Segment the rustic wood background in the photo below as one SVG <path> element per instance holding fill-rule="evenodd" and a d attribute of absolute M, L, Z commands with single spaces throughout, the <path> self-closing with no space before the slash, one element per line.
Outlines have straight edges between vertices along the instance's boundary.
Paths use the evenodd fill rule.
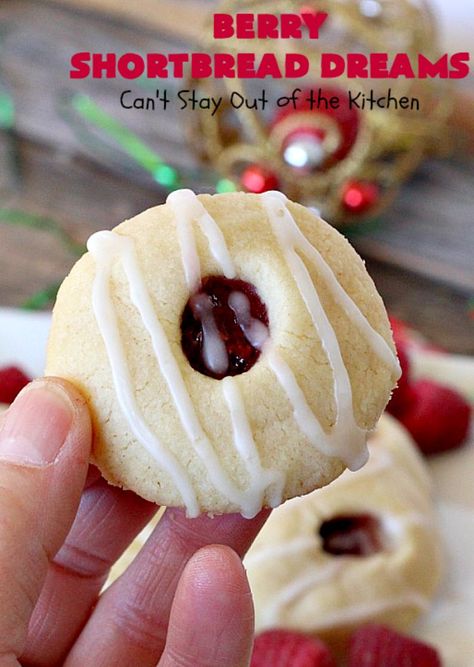
<path fill-rule="evenodd" d="M 160 7 L 167 19 L 145 21 L 129 8 L 140 3 L 116 2 L 123 12 L 96 11 L 113 6 L 112 0 L 56 0 L 50 2 L 35 0 L 0 0 L 0 86 L 6 87 L 15 100 L 17 119 L 15 133 L 0 132 L 0 183 L 1 205 L 48 216 L 60 222 L 78 241 L 84 242 L 90 233 L 100 228 L 111 227 L 124 218 L 163 200 L 166 193 L 124 156 L 97 140 L 86 142 L 77 127 L 64 117 L 64 100 L 71 90 L 86 92 L 108 112 L 136 132 L 163 157 L 183 168 L 197 166 L 186 145 L 185 115 L 143 113 L 121 110 L 118 100 L 124 82 L 111 80 L 71 82 L 68 78 L 68 61 L 75 51 L 140 51 L 186 49 L 193 35 L 173 30 L 169 12 L 175 10 L 168 0 Z M 427 161 L 404 188 L 393 208 L 384 215 L 381 224 L 352 240 L 365 259 L 390 312 L 411 322 L 435 343 L 457 352 L 474 353 L 474 320 L 467 304 L 474 293 L 474 160 L 459 154 L 448 159 Z M 74 261 L 60 243 L 45 233 L 0 225 L 0 305 L 18 306 L 37 289 L 61 279 Z M 214 3 L 202 2 L 203 13 Z M 190 184 L 201 188 L 205 185 L 198 180 Z M 144 92 L 137 83 L 128 87 Z M 195 10 L 196 1 L 189 1 Z"/>

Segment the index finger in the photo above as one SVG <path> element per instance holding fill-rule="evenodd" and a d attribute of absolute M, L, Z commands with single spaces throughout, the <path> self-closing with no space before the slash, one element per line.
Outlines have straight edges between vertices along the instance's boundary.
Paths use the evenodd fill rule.
<path fill-rule="evenodd" d="M 271 512 L 264 510 L 252 520 L 243 519 L 240 515 L 224 515 L 211 518 L 204 515 L 194 519 L 187 519 L 182 510 L 168 509 L 146 544 L 128 569 L 103 595 L 65 663 L 66 667 L 79 667 L 85 664 L 92 664 L 96 667 L 105 667 L 112 664 L 116 667 L 127 667 L 131 664 L 154 667 L 164 649 L 171 607 L 179 579 L 188 560 L 199 549 L 207 545 L 220 544 L 229 546 L 242 557 L 249 547 Z"/>

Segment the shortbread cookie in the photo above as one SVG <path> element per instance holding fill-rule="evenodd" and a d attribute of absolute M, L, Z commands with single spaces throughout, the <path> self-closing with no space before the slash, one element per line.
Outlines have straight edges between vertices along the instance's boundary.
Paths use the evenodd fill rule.
<path fill-rule="evenodd" d="M 355 473 L 347 471 L 331 485 L 301 498 L 291 500 L 272 514 L 248 554 L 245 563 L 255 602 L 257 630 L 276 627 L 290 628 L 320 636 L 340 647 L 354 628 L 365 623 L 375 621 L 388 624 L 402 630 L 408 629 L 419 615 L 428 608 L 439 583 L 441 571 L 440 539 L 435 524 L 429 474 L 418 451 L 403 426 L 385 414 L 369 442 L 370 460 L 363 469 Z"/>
<path fill-rule="evenodd" d="M 400 372 L 384 306 L 363 264 L 346 239 L 306 208 L 287 201 L 281 193 L 200 195 L 185 190 L 172 193 L 165 204 L 149 210 L 111 231 L 98 232 L 88 242 L 89 253 L 80 259 L 58 293 L 48 351 L 47 373 L 69 379 L 83 392 L 91 407 L 95 436 L 93 458 L 107 480 L 162 505 L 186 507 L 189 514 L 239 512 L 251 518 L 264 506 L 277 506 L 284 500 L 327 484 L 348 467 L 356 469 L 367 461 L 366 434 L 376 424 Z"/>

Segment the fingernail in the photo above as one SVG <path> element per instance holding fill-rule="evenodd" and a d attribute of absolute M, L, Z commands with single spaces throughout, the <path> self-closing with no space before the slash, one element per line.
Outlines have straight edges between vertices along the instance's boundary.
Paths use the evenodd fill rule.
<path fill-rule="evenodd" d="M 65 391 L 50 382 L 40 380 L 33 383 L 23 390 L 9 409 L 6 415 L 3 427 L 0 433 L 0 459 L 19 465 L 42 467 L 52 464 L 58 456 L 69 432 L 73 419 L 73 406 Z"/>

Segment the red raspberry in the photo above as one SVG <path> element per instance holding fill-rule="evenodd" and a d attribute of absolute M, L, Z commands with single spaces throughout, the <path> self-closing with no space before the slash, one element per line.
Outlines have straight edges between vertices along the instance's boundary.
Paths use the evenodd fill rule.
<path fill-rule="evenodd" d="M 466 438 L 469 428 L 471 413 L 471 406 L 458 392 L 428 380 L 419 380 L 409 386 L 406 407 L 396 416 L 410 433 L 423 453 L 427 455 L 434 454 L 453 449 L 461 445 Z"/>
<path fill-rule="evenodd" d="M 30 382 L 30 378 L 19 368 L 14 366 L 0 368 L 0 403 L 4 403 L 8 404 L 12 403 L 20 391 Z"/>
<path fill-rule="evenodd" d="M 360 627 L 352 636 L 350 642 L 348 667 L 443 667 L 440 658 L 437 652 L 433 647 L 381 625 L 370 624 Z"/>
<path fill-rule="evenodd" d="M 296 632 L 284 630 L 268 630 L 257 636 L 255 640 L 250 667 L 337 667 L 335 662 L 327 646 L 318 639 L 309 637 Z"/>

